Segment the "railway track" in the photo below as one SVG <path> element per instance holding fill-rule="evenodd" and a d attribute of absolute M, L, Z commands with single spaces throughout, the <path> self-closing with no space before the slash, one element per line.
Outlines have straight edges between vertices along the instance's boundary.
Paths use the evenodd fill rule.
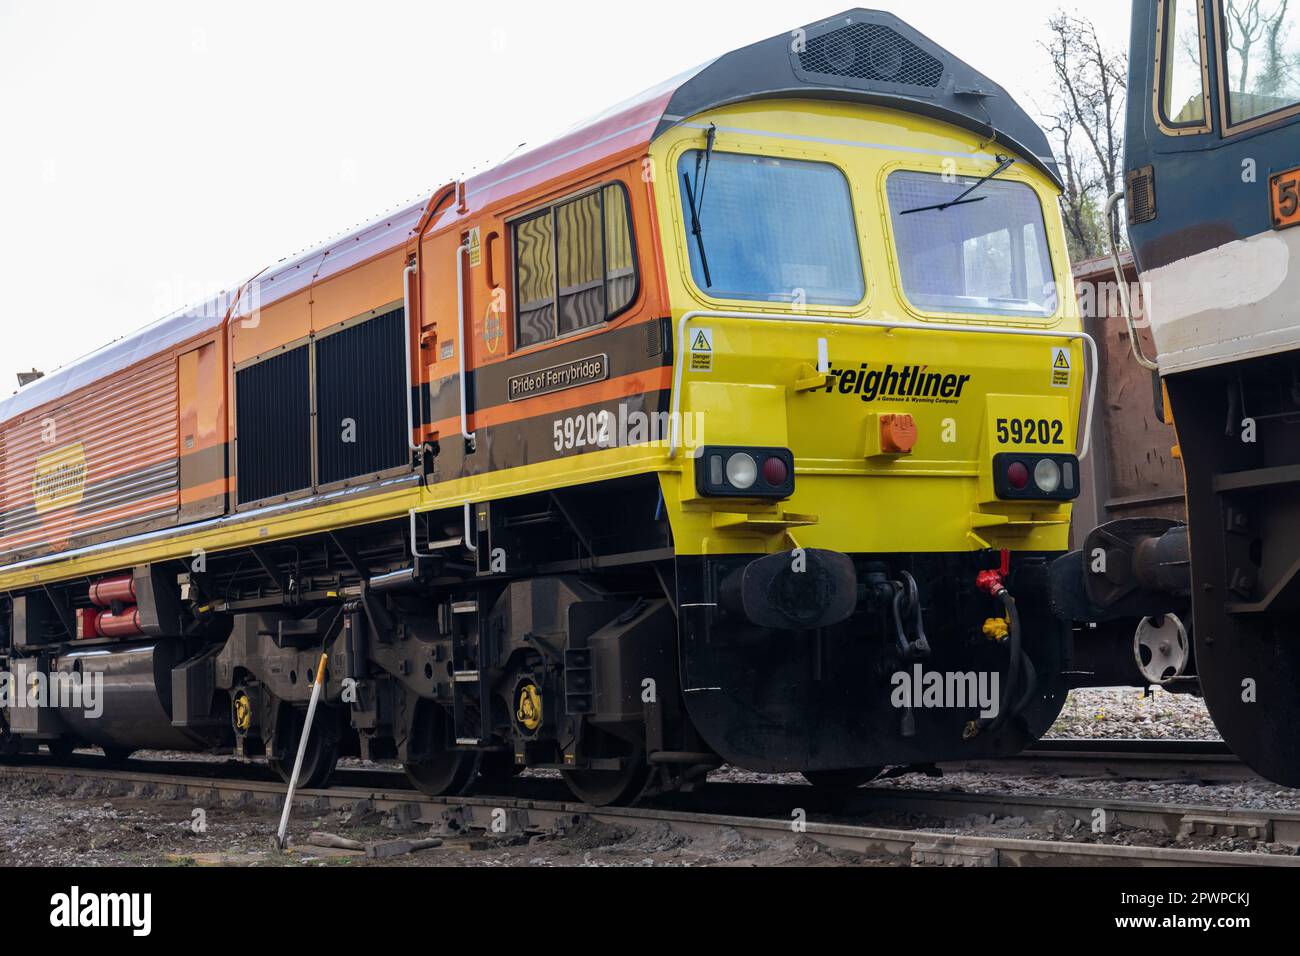
<path fill-rule="evenodd" d="M 1019 755 L 974 763 L 941 763 L 944 770 L 1024 775 L 1139 780 L 1165 780 L 1192 783 L 1232 783 L 1262 779 L 1239 759 L 1219 740 L 1072 739 L 1043 739 Z"/>
<path fill-rule="evenodd" d="M 380 770 L 343 768 L 330 789 L 300 791 L 295 802 L 316 813 L 362 805 L 454 832 L 482 830 L 491 835 L 504 810 L 507 836 L 527 831 L 564 832 L 587 821 L 633 828 L 665 825 L 687 837 L 712 836 L 724 826 L 762 842 L 804 837 L 831 849 L 847 851 L 895 865 L 990 866 L 1173 866 L 1300 867 L 1300 855 L 1086 841 L 1101 810 L 1108 833 L 1142 832 L 1175 840 L 1230 839 L 1300 848 L 1300 813 L 1013 795 L 875 788 L 831 795 L 799 784 L 718 783 L 693 794 L 659 798 L 636 807 L 596 808 L 574 803 L 558 781 L 531 778 L 518 781 L 509 794 L 434 798 L 408 788 L 402 775 Z M 252 801 L 277 804 L 286 788 L 266 767 L 232 762 L 133 761 L 126 767 L 110 768 L 90 757 L 58 765 L 35 758 L 0 766 L 0 778 L 44 778 L 61 787 L 98 781 L 109 796 L 233 803 Z M 961 832 L 976 817 L 1052 822 L 1061 839 L 1035 839 Z M 882 827 L 869 822 L 884 813 L 905 815 L 909 825 Z"/>

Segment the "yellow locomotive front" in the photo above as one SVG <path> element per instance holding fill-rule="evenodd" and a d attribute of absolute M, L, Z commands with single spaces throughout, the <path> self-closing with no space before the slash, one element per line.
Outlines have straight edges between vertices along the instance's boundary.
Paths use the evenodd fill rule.
<path fill-rule="evenodd" d="M 1029 142 L 1020 152 L 981 133 L 900 106 L 781 96 L 726 105 L 690 116 L 656 140 L 652 154 L 677 343 L 670 456 L 680 465 L 662 476 L 676 553 L 683 695 L 691 720 L 709 746 L 730 762 L 763 769 L 804 771 L 814 781 L 838 785 L 870 779 L 882 767 L 1018 751 L 1049 728 L 1064 700 L 1072 631 L 1047 608 L 1048 564 L 1067 549 L 1071 502 L 1079 493 L 1085 369 L 1092 343 L 1080 331 L 1054 181 Z"/>

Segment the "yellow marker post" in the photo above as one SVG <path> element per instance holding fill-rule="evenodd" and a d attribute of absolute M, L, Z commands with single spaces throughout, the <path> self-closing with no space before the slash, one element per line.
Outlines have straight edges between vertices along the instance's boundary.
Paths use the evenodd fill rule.
<path fill-rule="evenodd" d="M 288 819 L 311 731 L 315 711 L 322 692 L 328 661 L 328 654 L 323 652 L 318 666 L 295 762 L 288 788 L 277 834 L 272 843 L 276 849 L 283 850 L 287 849 L 286 834 Z"/>

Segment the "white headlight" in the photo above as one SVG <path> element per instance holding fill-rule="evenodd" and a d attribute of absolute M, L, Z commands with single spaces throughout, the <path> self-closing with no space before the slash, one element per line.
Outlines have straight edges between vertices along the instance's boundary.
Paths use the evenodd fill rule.
<path fill-rule="evenodd" d="M 1046 494 L 1053 494 L 1059 489 L 1061 482 L 1061 468 L 1053 459 L 1041 459 L 1034 469 L 1034 481 L 1039 490 Z"/>
<path fill-rule="evenodd" d="M 753 457 L 745 453 L 735 453 L 727 460 L 726 469 L 727 480 L 734 487 L 742 490 L 750 488 L 755 484 L 758 472 L 756 463 Z"/>

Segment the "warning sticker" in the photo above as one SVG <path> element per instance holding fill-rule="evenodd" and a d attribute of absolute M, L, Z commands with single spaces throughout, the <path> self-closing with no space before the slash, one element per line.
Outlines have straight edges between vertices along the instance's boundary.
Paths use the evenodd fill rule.
<path fill-rule="evenodd" d="M 476 268 L 481 264 L 482 258 L 482 253 L 480 229 L 476 227 L 469 231 L 468 243 L 469 247 L 468 252 L 469 264 L 471 268 Z"/>
<path fill-rule="evenodd" d="M 1052 349 L 1051 376 L 1051 386 L 1069 388 L 1071 380 L 1071 366 L 1070 351 L 1066 348 L 1057 347 Z"/>
<path fill-rule="evenodd" d="M 697 329 L 691 334 L 690 345 L 690 370 L 697 372 L 711 372 L 713 368 L 713 333 L 711 329 Z"/>

